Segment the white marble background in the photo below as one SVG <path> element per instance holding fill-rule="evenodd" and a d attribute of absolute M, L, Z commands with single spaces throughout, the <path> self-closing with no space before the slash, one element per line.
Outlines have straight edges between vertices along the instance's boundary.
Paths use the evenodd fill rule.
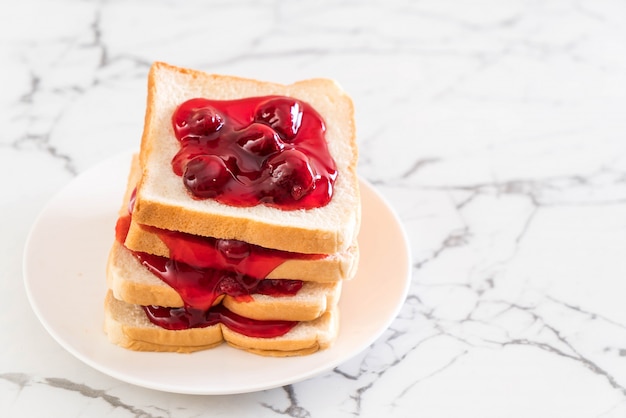
<path fill-rule="evenodd" d="M 14 417 L 195 417 L 199 416 L 312 417 L 626 417 L 626 192 L 626 2 L 618 0 L 346 1 L 60 1 L 26 0 L 0 3 L 0 266 L 0 415 Z M 22 282 L 22 251 L 30 226 L 49 198 L 82 171 L 108 157 L 137 146 L 143 123 L 146 72 L 154 59 L 215 72 L 286 82 L 317 76 L 336 78 L 355 100 L 361 154 L 360 175 L 374 183 L 396 208 L 411 238 L 414 276 L 408 300 L 389 330 L 371 348 L 332 371 L 309 381 L 262 392 L 229 396 L 190 396 L 162 393 L 128 385 L 94 371 L 64 351 L 44 330 L 28 305 Z"/>

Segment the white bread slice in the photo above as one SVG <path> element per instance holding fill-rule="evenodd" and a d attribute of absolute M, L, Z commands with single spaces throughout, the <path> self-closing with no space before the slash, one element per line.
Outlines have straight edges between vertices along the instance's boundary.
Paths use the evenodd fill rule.
<path fill-rule="evenodd" d="M 332 345 L 336 338 L 339 326 L 338 310 L 333 309 L 314 321 L 301 322 L 283 336 L 272 338 L 263 338 L 249 337 L 235 332 L 220 324 L 208 327 L 174 331 L 164 329 L 151 323 L 140 306 L 125 303 L 114 298 L 110 290 L 105 298 L 105 315 L 104 328 L 110 341 L 122 347 L 138 351 L 163 351 L 187 353 L 211 348 L 225 341 L 232 346 L 261 355 L 272 356 L 291 356 L 309 354 Z"/>
<path fill-rule="evenodd" d="M 326 254 L 323 258 L 315 259 L 287 259 L 268 274 L 265 278 L 276 279 L 296 279 L 306 281 L 333 282 L 352 279 L 356 272 L 359 256 L 358 245 L 355 243 L 344 251 L 332 254 Z M 171 254 L 169 249 L 159 236 L 131 220 L 130 227 L 124 245 L 131 250 L 170 258 Z"/>
<path fill-rule="evenodd" d="M 356 241 L 361 215 L 358 180 L 356 172 L 358 153 L 356 143 L 353 103 L 334 81 L 323 79 L 312 79 L 284 85 L 234 77 L 208 74 L 198 71 L 176 67 L 163 63 L 154 63 L 149 74 L 147 108 L 140 152 L 142 171 L 133 216 L 138 223 L 166 229 L 219 238 L 240 240 L 265 247 L 303 253 L 331 254 L 344 251 Z M 335 161 L 338 172 L 331 201 L 321 208 L 287 211 L 261 205 L 250 207 L 235 207 L 222 204 L 212 199 L 193 199 L 188 193 L 181 179 L 172 171 L 171 160 L 180 148 L 171 125 L 171 117 L 177 106 L 189 99 L 198 97 L 222 100 L 281 94 L 308 102 L 325 120 L 327 146 Z"/>
<path fill-rule="evenodd" d="M 358 246 L 356 242 L 341 253 L 327 254 L 324 258 L 311 260 L 290 259 L 286 261 L 270 272 L 267 278 L 274 279 L 282 279 L 289 278 L 307 281 L 332 282 L 351 279 L 355 275 L 359 256 Z M 170 250 L 158 236 L 140 225 L 132 218 L 124 244 L 128 249 L 169 258 Z M 119 212 L 120 216 L 126 216 L 128 212 L 129 201 L 133 191 L 141 176 L 138 157 L 136 154 L 132 159 L 125 195 Z"/>
<path fill-rule="evenodd" d="M 252 295 L 253 300 L 248 302 L 239 301 L 229 295 L 218 299 L 216 303 L 222 302 L 232 312 L 249 318 L 261 320 L 278 319 L 282 320 L 309 321 L 318 317 L 328 310 L 337 305 L 341 293 L 342 281 L 331 283 L 305 282 L 297 295 L 289 296 L 275 297 L 259 294 Z M 152 273 L 146 268 L 126 249 L 116 241 L 111 248 L 107 265 L 107 283 L 115 298 L 131 304 L 164 306 L 169 307 L 182 307 L 184 302 L 175 290 Z"/>

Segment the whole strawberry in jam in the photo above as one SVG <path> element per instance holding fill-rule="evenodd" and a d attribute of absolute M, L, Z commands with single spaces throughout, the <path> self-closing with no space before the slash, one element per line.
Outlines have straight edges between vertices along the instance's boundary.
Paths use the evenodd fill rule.
<path fill-rule="evenodd" d="M 283 140 L 291 141 L 295 138 L 301 125 L 303 116 L 302 105 L 296 99 L 282 98 L 273 98 L 259 104 L 255 113 L 255 121 L 267 124 L 275 130 Z"/>
<path fill-rule="evenodd" d="M 205 101 L 201 99 L 191 99 L 180 106 L 178 110 L 173 117 L 173 124 L 175 132 L 177 138 L 181 139 L 190 136 L 209 136 L 219 131 L 225 123 L 214 107 L 207 105 Z"/>
<path fill-rule="evenodd" d="M 235 297 L 244 295 L 248 293 L 242 284 L 234 273 L 224 272 L 223 276 L 219 283 L 217 290 L 222 294 L 230 295 Z"/>
<path fill-rule="evenodd" d="M 196 196 L 203 198 L 208 198 L 215 197 L 223 192 L 223 188 L 232 176 L 224 161 L 220 157 L 213 155 L 200 155 L 193 158 L 187 163 L 183 176 L 183 180 L 186 187 Z"/>
<path fill-rule="evenodd" d="M 272 157 L 267 161 L 269 177 L 266 181 L 267 187 L 267 192 L 273 202 L 279 204 L 301 199 L 314 187 L 315 175 L 309 163 L 307 156 L 295 149 L 288 149 Z"/>
<path fill-rule="evenodd" d="M 181 144 L 183 152 L 178 152 L 172 160 L 172 167 L 174 172 L 179 176 L 183 176 L 187 166 L 190 161 L 199 156 L 207 155 L 207 148 L 203 141 L 202 141 L 197 137 L 188 137 L 181 139 Z"/>
<path fill-rule="evenodd" d="M 242 148 L 258 156 L 266 156 L 276 152 L 278 152 L 284 148 L 283 144 L 275 130 L 268 126 L 260 123 L 253 123 L 246 128 L 238 132 L 239 138 L 238 136 L 237 142 Z"/>
<path fill-rule="evenodd" d="M 325 140 L 326 127 L 320 115 L 306 102 L 283 96 L 265 96 L 231 100 L 212 100 L 201 98 L 192 99 L 181 104 L 172 116 L 173 131 L 181 147 L 172 160 L 172 168 L 175 174 L 182 177 L 184 185 L 195 199 L 213 198 L 224 204 L 245 207 L 263 204 L 289 210 L 314 208 L 326 205 L 330 200 L 337 171 Z"/>
<path fill-rule="evenodd" d="M 219 252 L 230 262 L 235 264 L 249 256 L 251 251 L 249 244 L 245 242 L 237 240 L 220 239 L 216 241 L 216 247 Z"/>

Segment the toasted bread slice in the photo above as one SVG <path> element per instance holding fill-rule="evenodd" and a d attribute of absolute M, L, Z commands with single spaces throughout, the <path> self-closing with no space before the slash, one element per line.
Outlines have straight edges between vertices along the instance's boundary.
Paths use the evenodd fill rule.
<path fill-rule="evenodd" d="M 313 79 L 285 85 L 227 76 L 212 75 L 197 71 L 175 67 L 162 63 L 154 63 L 149 73 L 147 109 L 140 153 L 142 175 L 137 190 L 133 216 L 137 223 L 165 229 L 224 239 L 234 239 L 270 248 L 302 253 L 331 254 L 346 251 L 356 241 L 361 215 L 358 179 L 356 173 L 357 151 L 352 101 L 332 80 Z M 287 211 L 263 205 L 248 207 L 234 207 L 220 203 L 213 199 L 195 199 L 190 196 L 180 177 L 172 171 L 171 161 L 180 148 L 172 127 L 172 115 L 178 105 L 189 99 L 200 97 L 219 100 L 224 100 L 280 94 L 308 102 L 322 116 L 326 127 L 325 136 L 329 151 L 335 162 L 338 173 L 331 201 L 325 206 L 312 209 Z"/>
<path fill-rule="evenodd" d="M 165 329 L 151 323 L 140 306 L 126 303 L 114 298 L 110 290 L 105 298 L 105 315 L 104 328 L 110 341 L 122 347 L 138 351 L 161 351 L 189 353 L 214 347 L 225 341 L 232 346 L 258 354 L 269 356 L 291 356 L 309 354 L 329 347 L 336 340 L 339 324 L 338 312 L 335 308 L 313 321 L 301 322 L 283 336 L 270 338 L 249 337 L 234 331 L 223 325 L 219 324 L 203 328 L 195 328 L 174 331 Z"/>
<path fill-rule="evenodd" d="M 242 301 L 229 296 L 219 298 L 215 303 L 222 303 L 233 312 L 252 319 L 265 320 L 273 319 L 303 321 L 313 320 L 336 305 L 340 297 L 342 282 L 327 283 L 311 282 L 305 282 L 296 295 L 276 297 L 253 293 L 251 301 Z M 145 305 L 153 305 L 171 307 L 180 307 L 184 305 L 183 301 L 179 294 L 171 287 L 144 267 L 137 258 L 120 244 L 115 242 L 111 249 L 107 265 L 107 283 L 116 298 L 132 304 Z"/>

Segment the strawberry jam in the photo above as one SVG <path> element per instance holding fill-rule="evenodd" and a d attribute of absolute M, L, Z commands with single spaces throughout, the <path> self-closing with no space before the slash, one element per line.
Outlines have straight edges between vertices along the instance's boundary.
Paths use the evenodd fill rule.
<path fill-rule="evenodd" d="M 210 307 L 218 296 L 226 294 L 245 301 L 252 300 L 250 295 L 256 293 L 279 297 L 295 295 L 304 284 L 299 280 L 277 279 L 265 279 L 266 274 L 253 276 L 245 271 L 261 272 L 270 271 L 283 261 L 286 256 L 266 256 L 262 250 L 272 251 L 237 241 L 206 238 L 210 244 L 201 241 L 188 250 L 184 240 L 174 242 L 182 249 L 172 250 L 175 254 L 183 254 L 179 259 L 174 257 L 168 258 L 134 251 L 130 252 L 150 271 L 174 289 L 188 306 L 204 309 Z M 118 218 L 116 225 L 116 240 L 123 245 L 131 220 L 130 214 Z M 199 260 L 196 264 L 186 262 L 180 258 Z M 200 237 L 179 233 L 191 240 Z M 177 248 L 175 244 L 172 248 Z M 191 254 L 188 258 L 186 254 Z"/>
<path fill-rule="evenodd" d="M 201 199 L 211 198 L 228 205 L 247 207 L 262 204 L 287 210 L 316 208 L 326 205 L 332 197 L 333 187 L 337 174 L 335 163 L 328 150 L 325 138 L 325 125 L 320 115 L 307 103 L 292 98 L 280 96 L 267 96 L 233 100 L 222 101 L 197 98 L 186 101 L 177 108 L 172 117 L 174 132 L 182 147 L 172 160 L 173 171 L 182 178 L 184 185 L 194 198 Z"/>
<path fill-rule="evenodd" d="M 162 242 L 168 247 L 171 259 L 199 268 L 228 269 L 242 274 L 260 278 L 264 278 L 277 267 L 287 260 L 314 260 L 324 258 L 324 254 L 312 254 L 294 253 L 266 248 L 236 240 L 217 239 L 210 237 L 203 237 L 181 232 L 165 230 L 145 225 L 141 227 L 157 235 Z M 118 217 L 116 225 L 116 240 L 123 245 L 127 235 L 131 220 L 131 215 Z"/>
<path fill-rule="evenodd" d="M 251 294 L 264 294 L 278 297 L 295 295 L 302 288 L 303 281 L 283 279 L 258 279 L 228 270 L 198 268 L 168 258 L 137 252 L 132 252 L 146 268 L 174 289 L 182 298 L 186 306 L 204 310 L 208 309 L 220 295 L 228 295 L 242 301 L 252 301 Z"/>
<path fill-rule="evenodd" d="M 266 248 L 236 240 L 218 239 L 210 237 L 203 237 L 186 233 L 143 226 L 142 227 L 157 235 L 170 251 L 170 258 L 198 267 L 224 269 L 231 269 L 243 274 L 263 278 L 285 261 L 290 259 L 311 260 L 324 258 L 324 254 L 310 254 L 294 253 Z"/>
<path fill-rule="evenodd" d="M 251 337 L 270 338 L 277 337 L 285 334 L 291 330 L 299 322 L 293 321 L 271 320 L 255 320 L 243 317 L 232 312 L 227 309 L 221 304 L 210 309 L 205 310 L 190 308 L 170 308 L 154 306 L 144 306 L 143 308 L 150 321 L 156 325 L 169 330 L 181 330 L 185 329 L 206 327 L 222 323 L 230 329 L 234 331 Z"/>
<path fill-rule="evenodd" d="M 314 260 L 324 258 L 325 254 L 311 254 L 297 253 L 267 248 L 237 240 L 221 239 L 200 236 L 177 231 L 167 230 L 145 225 L 139 226 L 152 234 L 156 234 L 169 250 L 169 257 L 177 261 L 201 268 L 230 269 L 243 274 L 264 279 L 268 274 L 285 261 L 290 259 L 307 260 Z M 118 217 L 116 227 L 116 238 L 119 243 L 124 244 L 131 222 L 136 193 L 136 189 L 132 190 L 128 205 L 128 215 Z"/>
<path fill-rule="evenodd" d="M 178 330 L 199 327 L 205 327 L 222 323 L 234 331 L 252 337 L 262 337 L 271 338 L 285 334 L 299 322 L 292 321 L 259 321 L 243 317 L 231 312 L 221 305 L 212 306 L 216 298 L 224 294 L 234 297 L 241 301 L 251 301 L 251 294 L 261 294 L 279 297 L 295 295 L 303 285 L 302 281 L 283 279 L 257 279 L 233 270 L 197 267 L 169 258 L 138 252 L 130 252 L 150 271 L 174 289 L 183 299 L 185 306 L 176 308 L 153 306 L 144 306 L 143 308 L 149 320 L 156 325 L 169 330 Z M 234 266 L 239 263 L 252 252 L 242 245 L 234 244 L 227 240 L 215 240 L 213 247 L 218 249 L 226 258 L 235 261 Z M 118 218 L 115 229 L 117 241 L 123 244 L 129 229 L 131 218 L 130 214 Z M 128 210 L 132 212 L 132 202 Z"/>

